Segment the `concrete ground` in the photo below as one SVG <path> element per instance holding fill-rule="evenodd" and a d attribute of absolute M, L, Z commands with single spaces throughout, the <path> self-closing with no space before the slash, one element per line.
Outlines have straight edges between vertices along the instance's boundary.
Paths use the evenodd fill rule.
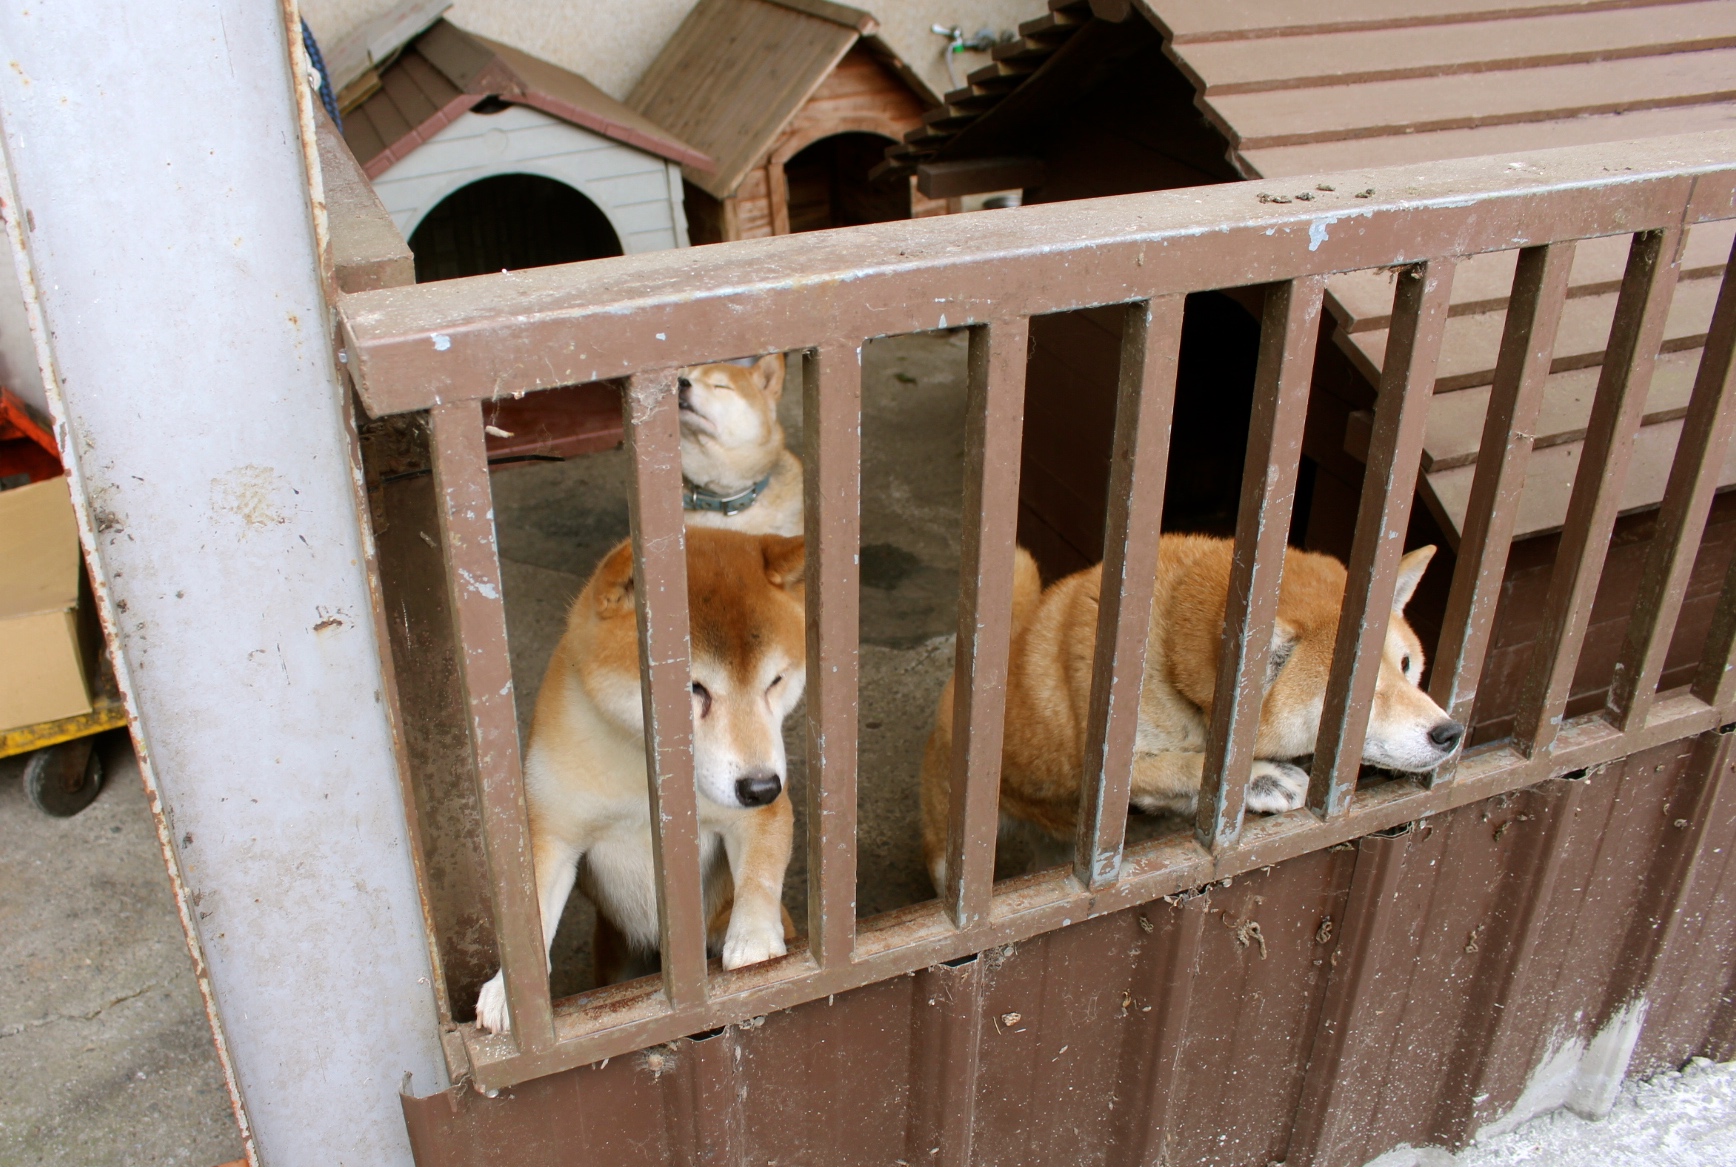
<path fill-rule="evenodd" d="M 20 780 L 22 759 L 0 761 L 0 958 L 0 1117 L 0 1167 L 212 1167 L 241 1157 L 241 1144 L 138 772 L 124 735 L 111 735 L 103 744 L 109 777 L 99 798 L 76 818 L 50 819 L 27 804 Z"/>

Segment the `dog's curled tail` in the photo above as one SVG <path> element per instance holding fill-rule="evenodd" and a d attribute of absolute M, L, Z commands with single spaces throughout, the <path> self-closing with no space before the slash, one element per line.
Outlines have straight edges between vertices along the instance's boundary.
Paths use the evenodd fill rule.
<path fill-rule="evenodd" d="M 1014 635 L 1026 626 L 1037 610 L 1042 595 L 1042 582 L 1036 562 L 1030 553 L 1022 547 L 1016 547 L 1012 599 L 1012 631 Z"/>

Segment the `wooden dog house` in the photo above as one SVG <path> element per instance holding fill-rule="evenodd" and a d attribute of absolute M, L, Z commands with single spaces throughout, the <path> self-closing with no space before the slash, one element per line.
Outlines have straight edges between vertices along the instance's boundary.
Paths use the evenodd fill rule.
<path fill-rule="evenodd" d="M 1307 174 L 1684 132 L 1736 125 L 1736 4 L 1721 0 L 1569 10 L 1522 4 L 1496 14 L 1462 15 L 1457 5 L 1425 4 L 1395 21 L 1388 12 L 1315 2 L 1228 7 L 1185 0 L 1051 0 L 1051 14 L 1028 23 L 890 155 L 884 173 L 914 173 L 930 195 L 956 196 L 1022 182 L 1032 203 L 1250 179 L 1272 180 L 1260 199 L 1344 208 L 1343 230 L 1355 230 L 1358 191 L 1317 190 Z M 1488 658 L 1475 733 L 1483 740 L 1505 733 L 1568 506 L 1628 250 L 1624 236 L 1584 241 L 1573 264 L 1515 530 L 1495 647 Z M 1099 556 L 1109 446 L 1119 328 L 1113 314 L 1084 311 L 1034 321 L 1028 410 L 1046 424 L 1027 429 L 1020 535 L 1057 571 Z M 1725 221 L 1688 230 L 1611 553 L 1568 709 L 1577 714 L 1602 702 L 1634 600 L 1634 582 L 1664 490 L 1734 229 Z M 1394 273 L 1360 272 L 1329 279 L 1292 539 L 1342 556 L 1348 551 L 1394 300 Z M 1518 253 L 1479 256 L 1458 266 L 1425 442 L 1412 540 L 1459 548 Z M 1188 316 L 1199 332 L 1192 382 L 1197 430 L 1185 443 L 1190 380 L 1185 347 L 1176 444 L 1218 464 L 1192 470 L 1172 462 L 1172 492 L 1217 476 L 1219 511 L 1239 483 L 1241 393 L 1251 388 L 1253 323 L 1194 302 Z M 1715 504 L 1664 677 L 1677 683 L 1691 673 L 1736 531 L 1736 495 Z M 1192 514 L 1172 503 L 1165 516 L 1197 528 L 1227 519 L 1207 501 Z M 1430 573 L 1437 607 L 1451 571 Z M 1720 475 L 1721 488 L 1736 486 L 1735 458 Z"/>
<path fill-rule="evenodd" d="M 681 166 L 702 174 L 711 159 L 569 70 L 461 29 L 441 18 L 403 47 L 388 64 L 373 70 L 378 83 L 345 113 L 344 136 L 398 228 L 412 243 L 419 281 L 680 247 L 688 242 L 682 203 Z"/>
<path fill-rule="evenodd" d="M 879 24 L 870 13 L 825 0 L 700 0 L 630 94 L 627 105 L 716 159 L 715 170 L 684 164 L 689 238 L 697 244 L 945 213 L 945 203 L 916 193 L 907 180 L 876 181 L 868 177 L 886 147 L 917 126 L 934 96 L 875 34 Z"/>

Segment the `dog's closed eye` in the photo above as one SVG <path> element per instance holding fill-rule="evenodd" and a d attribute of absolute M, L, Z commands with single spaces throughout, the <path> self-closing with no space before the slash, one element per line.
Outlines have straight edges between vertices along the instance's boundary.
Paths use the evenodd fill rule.
<path fill-rule="evenodd" d="M 707 688 L 701 683 L 695 681 L 690 684 L 690 690 L 699 703 L 699 716 L 703 718 L 708 715 L 711 707 L 711 696 Z"/>

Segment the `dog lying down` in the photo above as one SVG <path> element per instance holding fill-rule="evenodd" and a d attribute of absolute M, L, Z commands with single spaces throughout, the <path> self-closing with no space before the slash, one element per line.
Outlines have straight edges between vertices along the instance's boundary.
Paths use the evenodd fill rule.
<path fill-rule="evenodd" d="M 1074 835 L 1091 685 L 1101 567 L 1088 568 L 1042 589 L 1035 562 L 1022 547 L 1017 551 L 1000 797 L 1001 818 L 1026 822 L 1064 841 Z M 1170 534 L 1161 539 L 1133 764 L 1131 803 L 1144 811 L 1193 814 L 1201 784 L 1233 550 L 1229 539 Z M 1329 556 L 1289 549 L 1286 557 L 1253 765 L 1245 799 L 1249 812 L 1280 813 L 1303 805 L 1309 775 L 1290 761 L 1314 752 L 1346 579 L 1344 565 Z M 1424 661 L 1420 641 L 1402 615 L 1435 551 L 1432 546 L 1409 552 L 1402 560 L 1363 752 L 1364 763 L 1402 772 L 1429 772 L 1455 753 L 1465 732 L 1418 687 Z M 943 885 L 952 742 L 953 681 L 948 680 L 926 750 L 921 783 L 925 858 L 937 889 Z"/>
<path fill-rule="evenodd" d="M 684 504 L 687 525 L 719 527 L 755 534 L 801 535 L 803 531 L 803 496 L 802 463 L 788 450 L 777 412 L 785 381 L 785 357 L 774 353 L 746 367 L 731 363 L 708 364 L 683 370 L 678 381 Z"/>
<path fill-rule="evenodd" d="M 804 692 L 803 539 L 691 528 L 687 532 L 694 758 L 709 946 L 729 970 L 783 955 L 792 931 L 780 901 L 791 853 L 793 816 L 787 792 L 782 724 Z M 573 603 L 538 696 L 524 769 L 535 872 L 544 940 L 550 944 L 577 875 L 598 909 L 598 962 L 603 981 L 621 980 L 619 968 L 603 968 L 608 959 L 656 952 L 659 941 L 631 545 L 624 542 L 607 555 Z M 510 1028 L 500 974 L 482 988 L 477 1004 L 478 1025 L 496 1033 Z"/>

